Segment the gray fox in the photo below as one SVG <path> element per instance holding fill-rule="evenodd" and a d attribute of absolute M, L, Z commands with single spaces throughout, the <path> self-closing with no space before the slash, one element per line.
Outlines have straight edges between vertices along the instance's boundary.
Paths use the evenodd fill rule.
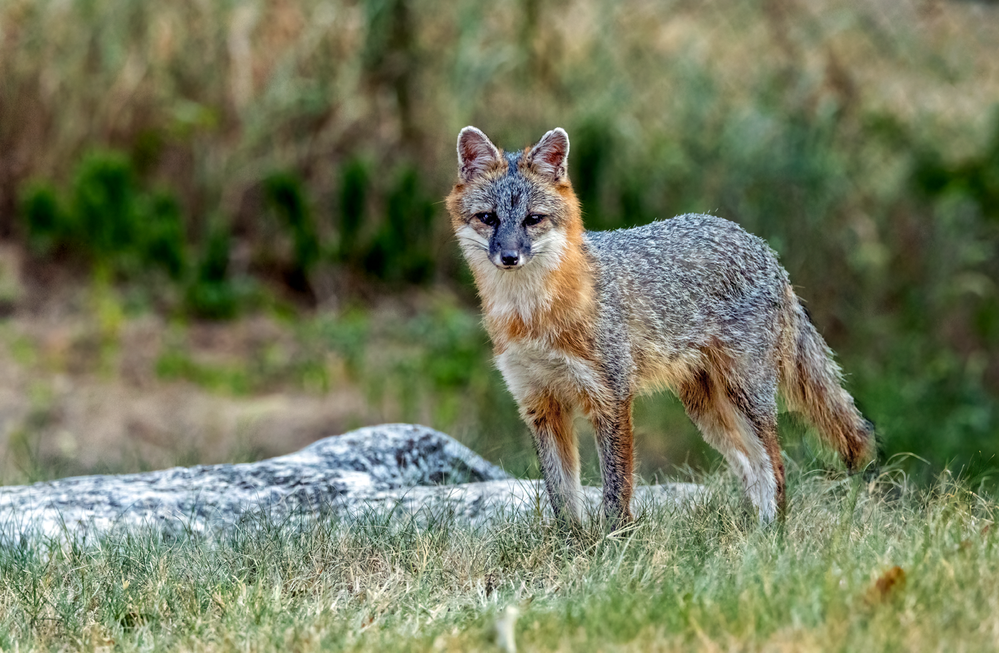
<path fill-rule="evenodd" d="M 629 521 L 633 479 L 632 399 L 639 393 L 666 387 L 676 393 L 707 442 L 721 453 L 740 480 L 762 523 L 771 522 L 785 507 L 785 475 L 777 433 L 777 389 L 791 409 L 803 411 L 852 472 L 875 457 L 873 429 L 841 385 L 841 373 L 830 350 L 806 314 L 772 248 L 731 221 L 707 215 L 685 215 L 639 227 L 607 232 L 584 232 L 579 204 L 567 176 L 568 136 L 561 127 L 547 132 L 535 146 L 516 152 L 502 152 L 478 129 L 466 126 L 457 137 L 459 179 L 446 200 L 455 234 L 476 282 L 497 364 L 533 436 L 547 491 L 557 519 L 579 521 L 583 512 L 573 412 L 581 410 L 594 425 L 602 475 L 604 513 L 613 526 Z"/>

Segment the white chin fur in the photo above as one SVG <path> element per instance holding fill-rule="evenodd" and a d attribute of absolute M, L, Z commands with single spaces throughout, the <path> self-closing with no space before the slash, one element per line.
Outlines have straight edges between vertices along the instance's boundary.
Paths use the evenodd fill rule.
<path fill-rule="evenodd" d="M 503 269 L 494 264 L 488 253 L 489 242 L 468 225 L 459 229 L 456 234 L 466 259 L 477 275 L 480 295 L 483 299 L 486 312 L 492 316 L 500 318 L 516 315 L 528 323 L 535 313 L 550 306 L 553 296 L 553 290 L 548 282 L 548 276 L 560 264 L 567 245 L 566 237 L 559 229 L 552 229 L 532 243 L 532 257 L 514 269 Z"/>

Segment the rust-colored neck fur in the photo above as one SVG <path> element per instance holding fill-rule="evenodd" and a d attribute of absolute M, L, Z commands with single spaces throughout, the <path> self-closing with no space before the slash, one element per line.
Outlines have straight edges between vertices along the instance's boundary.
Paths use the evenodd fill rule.
<path fill-rule="evenodd" d="M 558 267 L 548 272 L 542 285 L 549 294 L 548 301 L 543 303 L 535 312 L 526 318 L 517 313 L 495 314 L 491 312 L 491 297 L 483 296 L 486 326 L 494 343 L 497 354 L 501 353 L 514 341 L 528 339 L 545 341 L 555 347 L 582 358 L 588 358 L 588 352 L 592 351 L 595 283 L 593 266 L 583 248 L 583 227 L 578 201 L 570 185 L 566 182 L 559 187 L 558 191 L 565 201 L 566 209 L 561 228 L 566 236 L 566 245 Z M 479 282 L 480 289 L 485 287 Z"/>

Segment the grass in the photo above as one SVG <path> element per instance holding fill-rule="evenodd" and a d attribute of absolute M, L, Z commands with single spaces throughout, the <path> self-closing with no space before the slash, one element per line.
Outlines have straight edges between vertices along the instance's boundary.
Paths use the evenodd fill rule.
<path fill-rule="evenodd" d="M 5 650 L 325 650 L 498 650 L 495 632 L 511 605 L 520 613 L 512 628 L 521 650 L 987 650 L 999 646 L 999 566 L 998 503 L 944 474 L 931 489 L 915 489 L 896 469 L 871 482 L 806 471 L 792 465 L 790 514 L 785 524 L 761 529 L 746 512 L 733 481 L 719 470 L 700 478 L 713 489 L 706 503 L 682 510 L 647 505 L 632 532 L 608 536 L 593 525 L 569 536 L 532 515 L 475 528 L 438 514 L 427 520 L 317 521 L 298 531 L 266 520 L 210 542 L 196 536 L 165 542 L 153 533 L 115 532 L 89 544 L 30 541 L 0 549 L 0 646 Z"/>
<path fill-rule="evenodd" d="M 569 541 L 530 519 L 478 532 L 442 519 L 436 532 L 375 523 L 326 523 L 298 535 L 271 524 L 214 546 L 196 540 L 165 543 L 141 534 L 114 534 L 92 548 L 27 545 L 1 549 L 0 648 L 96 648 L 265 649 L 490 648 L 494 622 L 508 605 L 519 606 L 516 636 L 523 649 L 788 648 L 976 649 L 997 647 L 995 504 L 936 474 L 945 463 L 994 476 L 999 427 L 999 220 L 999 121 L 995 112 L 997 8 L 986 3 L 702 2 L 455 3 L 445 10 L 425 0 L 294 0 L 250 6 L 234 3 L 29 0 L 0 5 L 0 151 L 7 153 L 0 175 L 0 321 L 0 426 L 5 480 L 37 480 L 70 471 L 131 470 L 192 447 L 186 462 L 233 459 L 236 441 L 268 404 L 281 431 L 261 439 L 288 447 L 286 423 L 312 410 L 309 438 L 380 420 L 421 421 L 445 430 L 517 473 L 537 473 L 527 434 L 490 360 L 469 284 L 438 201 L 453 181 L 455 133 L 472 122 L 508 148 L 524 145 L 557 124 L 572 136 L 571 173 L 591 228 L 615 228 L 688 211 L 711 211 L 735 220 L 773 244 L 848 373 L 848 385 L 892 452 L 913 451 L 933 462 L 919 491 L 900 481 L 859 488 L 854 512 L 849 482 L 798 473 L 791 518 L 783 529 L 759 530 L 747 520 L 727 481 L 706 478 L 721 490 L 712 504 L 689 515 L 651 514 L 628 539 L 587 532 Z M 639 459 L 647 476 L 684 461 L 709 467 L 711 459 L 676 402 L 657 396 L 636 406 Z M 133 404 L 181 387 L 184 404 L 144 415 Z M 387 314 L 374 305 L 388 293 L 405 303 L 416 281 L 425 284 L 407 310 Z M 905 588 L 880 597 L 877 581 L 896 565 L 905 572 Z M 38 309 L 49 295 L 66 297 L 50 325 Z M 197 421 L 195 399 L 215 405 L 220 419 Z M 115 405 L 108 411 L 80 398 L 88 388 Z M 810 460 L 807 441 L 787 447 L 792 459 Z M 329 419 L 319 398 L 350 405 Z M 193 316 L 234 320 L 225 326 L 185 321 Z M 115 457 L 146 441 L 135 462 Z M 64 278 L 89 277 L 82 294 Z M 463 298 L 438 307 L 435 292 Z M 83 300 L 83 321 L 65 314 Z"/>

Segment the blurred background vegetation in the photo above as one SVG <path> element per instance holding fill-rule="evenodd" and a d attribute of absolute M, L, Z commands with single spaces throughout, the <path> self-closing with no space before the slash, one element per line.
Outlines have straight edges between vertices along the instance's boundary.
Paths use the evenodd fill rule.
<path fill-rule="evenodd" d="M 556 125 L 566 127 L 571 139 L 570 173 L 591 229 L 619 228 L 695 210 L 732 219 L 772 243 L 848 375 L 848 386 L 883 438 L 886 455 L 912 452 L 911 470 L 926 475 L 945 465 L 981 481 L 999 466 L 999 6 L 988 2 L 751 0 L 743 3 L 603 0 L 433 3 L 426 0 L 270 0 L 150 3 L 133 0 L 5 0 L 0 6 L 0 363 L 9 379 L 0 386 L 0 429 L 7 482 L 84 471 L 116 471 L 158 464 L 253 458 L 290 449 L 318 436 L 384 420 L 420 421 L 449 432 L 515 473 L 536 474 L 529 437 L 491 361 L 468 273 L 453 242 L 441 200 L 453 183 L 456 133 L 474 123 L 505 148 L 522 148 Z M 636 412 L 640 469 L 646 476 L 716 461 L 670 396 L 643 399 Z M 782 433 L 794 460 L 832 464 L 790 417 Z M 595 454 L 584 429 L 588 476 L 595 476 Z"/>

